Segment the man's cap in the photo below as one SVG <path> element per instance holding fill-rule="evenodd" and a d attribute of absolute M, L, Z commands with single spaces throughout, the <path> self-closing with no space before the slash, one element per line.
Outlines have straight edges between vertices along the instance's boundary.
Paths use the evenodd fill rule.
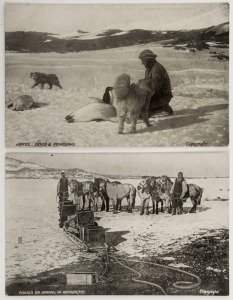
<path fill-rule="evenodd" d="M 148 59 L 154 59 L 158 56 L 150 50 L 149 49 L 145 49 L 147 50 L 143 50 L 141 53 L 140 52 L 139 59 L 145 59 L 143 60 Z"/>
<path fill-rule="evenodd" d="M 65 174 L 65 171 L 63 170 L 62 169 L 61 174 Z"/>
<path fill-rule="evenodd" d="M 178 175 L 182 175 L 183 177 L 183 172 L 179 172 Z"/>

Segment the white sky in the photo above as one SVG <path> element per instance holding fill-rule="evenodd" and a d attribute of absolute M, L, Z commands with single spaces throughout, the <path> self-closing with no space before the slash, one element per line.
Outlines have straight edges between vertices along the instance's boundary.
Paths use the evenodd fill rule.
<path fill-rule="evenodd" d="M 186 177 L 225 177 L 229 176 L 229 168 L 228 153 L 203 153 L 199 152 L 195 153 L 178 153 L 132 153 L 128 154 L 118 153 L 100 153 L 96 154 L 90 153 L 68 154 L 64 153 L 62 154 L 54 153 L 51 157 L 51 153 L 8 153 L 6 156 L 26 162 L 31 162 L 48 167 L 65 169 L 74 168 L 79 168 L 91 172 L 107 175 L 161 175 L 176 176 L 179 171 L 183 171 Z"/>
<path fill-rule="evenodd" d="M 170 4 L 90 4 L 67 4 L 63 5 L 59 4 L 14 4 L 10 3 L 5 5 L 5 31 L 34 31 L 65 34 L 76 31 L 80 29 L 86 31 L 95 31 L 101 29 L 115 28 L 127 30 L 137 28 L 156 30 L 175 30 L 203 28 L 229 21 L 229 11 L 228 6 L 224 3 L 218 3 Z"/>

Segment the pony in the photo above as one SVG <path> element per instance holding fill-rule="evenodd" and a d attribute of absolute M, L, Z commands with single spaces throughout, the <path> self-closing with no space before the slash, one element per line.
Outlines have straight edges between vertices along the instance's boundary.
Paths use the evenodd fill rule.
<path fill-rule="evenodd" d="M 171 180 L 168 176 L 164 175 L 165 176 L 161 176 L 156 185 L 160 196 L 160 198 L 165 200 L 166 206 L 170 213 L 171 210 L 172 196 L 170 192 L 173 184 Z M 192 207 L 189 212 L 190 213 L 195 213 L 196 211 L 196 207 L 201 204 L 201 201 L 203 190 L 202 188 L 195 184 L 191 183 L 192 184 L 187 184 L 187 191 L 184 196 L 182 204 L 188 200 L 190 198 L 192 202 Z"/>
<path fill-rule="evenodd" d="M 94 207 L 92 208 L 96 211 L 97 203 L 96 199 L 97 195 L 97 190 L 95 187 L 93 181 L 79 182 L 74 178 L 69 180 L 70 192 L 73 193 L 74 193 L 75 204 L 77 205 L 77 210 L 83 210 L 85 207 L 85 202 L 87 197 L 88 203 L 88 207 L 90 211 L 92 206 Z"/>
<path fill-rule="evenodd" d="M 113 208 L 113 214 L 117 213 L 118 207 L 118 201 L 120 201 L 126 197 L 128 201 L 128 205 L 127 209 L 128 213 L 132 213 L 132 209 L 133 209 L 135 205 L 136 191 L 135 187 L 133 185 L 129 184 L 122 184 L 118 182 L 110 182 L 107 180 L 103 180 L 101 181 L 100 182 L 100 193 L 106 193 L 108 197 L 108 198 L 112 200 Z M 121 209 L 121 204 L 120 207 Z"/>
<path fill-rule="evenodd" d="M 161 177 L 155 177 L 145 176 L 147 177 L 143 177 L 137 187 L 138 194 L 141 199 L 141 206 L 140 215 L 144 214 L 145 207 L 146 209 L 146 215 L 149 215 L 149 201 L 151 197 L 152 203 L 152 207 L 153 207 L 152 211 L 153 215 L 154 213 L 158 214 L 158 205 L 160 202 L 161 206 L 161 212 L 163 212 L 163 199 L 161 199 L 159 190 L 157 184 L 157 180 Z M 155 210 L 155 206 L 156 204 L 156 208 Z"/>
<path fill-rule="evenodd" d="M 164 175 L 160 177 L 151 177 L 150 183 L 152 191 L 152 195 L 151 195 L 153 206 L 153 212 L 154 214 L 154 209 L 155 203 L 153 202 L 156 202 L 156 214 L 158 214 L 158 204 L 160 201 L 161 199 L 161 211 L 163 211 L 163 206 L 165 203 L 165 212 L 167 213 L 171 213 L 171 194 L 170 192 L 173 184 L 171 180 L 168 176 Z M 155 191 L 155 195 L 153 195 L 154 193 Z"/>
<path fill-rule="evenodd" d="M 184 196 L 183 201 L 184 202 L 186 202 L 188 198 L 190 198 L 193 206 L 192 207 L 189 211 L 189 213 L 195 213 L 196 211 L 197 205 L 200 205 L 201 203 L 202 196 L 203 192 L 203 189 L 197 185 L 195 184 L 188 184 L 188 190 Z"/>
<path fill-rule="evenodd" d="M 107 213 L 109 210 L 109 198 L 105 191 L 103 189 L 100 194 L 100 182 L 104 182 L 105 179 L 99 178 L 94 178 L 94 184 L 95 188 L 98 190 L 98 196 L 101 198 L 102 202 L 101 211 L 105 210 L 105 208 Z M 118 211 L 118 206 L 120 211 L 121 211 L 121 200 L 118 200 L 117 203 L 117 209 Z M 122 183 L 118 181 L 114 181 L 111 183 L 120 184 Z M 109 182 L 110 182 L 107 178 L 106 180 Z"/>

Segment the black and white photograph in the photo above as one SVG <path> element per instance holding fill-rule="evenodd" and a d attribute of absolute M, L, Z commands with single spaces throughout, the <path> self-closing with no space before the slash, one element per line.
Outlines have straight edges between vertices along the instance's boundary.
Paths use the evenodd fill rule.
<path fill-rule="evenodd" d="M 47 296 L 54 295 L 178 295 L 219 296 L 229 295 L 229 169 L 228 152 L 130 153 L 13 153 L 8 152 L 5 157 L 6 183 L 5 217 L 6 221 L 5 282 L 6 295 L 24 296 L 33 295 Z"/>
<path fill-rule="evenodd" d="M 58 148 L 91 147 L 197 147 L 228 146 L 229 136 L 229 1 L 210 3 L 146 3 L 58 4 L 6 3 L 4 13 L 5 39 L 5 147 L 54 147 Z"/>

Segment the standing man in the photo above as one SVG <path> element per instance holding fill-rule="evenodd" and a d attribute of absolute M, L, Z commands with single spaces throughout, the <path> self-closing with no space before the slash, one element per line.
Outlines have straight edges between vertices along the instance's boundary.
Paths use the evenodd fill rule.
<path fill-rule="evenodd" d="M 68 180 L 65 175 L 65 171 L 61 171 L 61 177 L 58 183 L 57 188 L 57 196 L 59 196 L 59 203 L 62 202 L 63 202 L 68 199 L 69 195 L 68 190 Z"/>
<path fill-rule="evenodd" d="M 183 176 L 183 173 L 179 171 L 178 176 L 175 180 L 171 189 L 172 201 L 172 215 L 178 214 L 182 214 L 183 208 L 183 199 L 185 195 L 188 190 L 188 187 L 186 182 Z"/>
<path fill-rule="evenodd" d="M 161 64 L 156 61 L 157 54 L 156 56 L 151 50 L 147 49 L 140 53 L 139 58 L 142 62 L 146 69 L 145 76 L 144 80 L 151 80 L 151 85 L 154 89 L 154 93 L 151 98 L 148 112 L 150 117 L 156 113 L 163 111 L 167 112 L 169 115 L 173 115 L 173 110 L 169 104 L 173 96 L 171 90 L 171 86 L 170 79 L 166 70 Z"/>

